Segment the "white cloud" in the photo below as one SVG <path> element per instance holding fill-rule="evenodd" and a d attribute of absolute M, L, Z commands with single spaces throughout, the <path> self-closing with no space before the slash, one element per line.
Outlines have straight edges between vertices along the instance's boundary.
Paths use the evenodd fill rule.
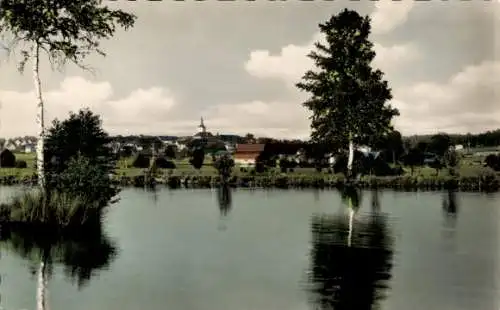
<path fill-rule="evenodd" d="M 45 102 L 46 123 L 48 126 L 54 118 L 63 119 L 67 117 L 70 111 L 76 111 L 81 108 L 87 107 L 102 117 L 104 126 L 112 133 L 134 132 L 136 130 L 142 132 L 162 130 L 164 125 L 163 119 L 168 117 L 168 113 L 176 104 L 175 99 L 169 91 L 156 87 L 152 87 L 148 89 L 139 89 L 131 92 L 127 97 L 112 101 L 113 89 L 109 82 L 92 82 L 80 77 L 68 77 L 62 81 L 58 89 L 47 90 L 43 93 Z M 0 110 L 0 136 L 10 136 L 32 134 L 37 132 L 38 126 L 35 122 L 36 110 L 34 92 L 20 92 L 0 90 L 1 105 Z"/>
<path fill-rule="evenodd" d="M 391 31 L 398 26 L 405 23 L 407 19 L 409 14 L 413 7 L 416 1 L 402 1 L 384 0 L 380 0 L 375 3 L 375 9 L 371 16 L 372 20 L 372 28 L 374 34 L 383 34 L 387 33 Z"/>
<path fill-rule="evenodd" d="M 438 131 L 457 132 L 479 132 L 500 127 L 500 109 L 499 94 L 496 90 L 500 84 L 500 62 L 484 62 L 478 65 L 464 68 L 443 83 L 422 82 L 411 85 L 401 85 L 393 90 L 394 98 L 392 104 L 400 109 L 401 116 L 395 120 L 396 127 L 405 134 L 424 133 L 434 133 Z M 307 70 L 313 68 L 313 63 L 306 56 L 313 48 L 313 42 L 324 39 L 317 33 L 312 40 L 302 45 L 290 44 L 282 48 L 280 52 L 274 55 L 265 50 L 253 51 L 245 65 L 246 72 L 257 78 L 280 79 L 293 89 L 295 84 Z M 385 46 L 378 43 L 373 44 L 377 54 L 374 65 L 385 72 L 389 81 L 397 80 L 397 74 L 405 74 L 404 65 L 418 60 L 421 55 L 417 46 L 410 42 L 391 46 Z M 375 11 L 372 16 L 376 33 L 386 33 L 405 22 L 408 15 L 413 6 L 412 2 L 391 2 L 377 2 Z M 295 105 L 300 107 L 304 94 L 294 91 L 297 96 Z M 306 112 L 298 110 L 292 113 L 303 114 L 303 120 L 307 118 Z M 298 124 L 290 122 L 289 127 L 298 128 Z M 286 115 L 280 110 L 273 114 L 280 115 Z M 299 123 L 305 128 L 309 121 Z"/>
<path fill-rule="evenodd" d="M 251 75 L 261 79 L 265 78 L 282 79 L 292 88 L 300 80 L 304 73 L 314 67 L 313 61 L 306 56 L 314 49 L 314 42 L 325 42 L 324 37 L 319 33 L 314 35 L 312 40 L 303 45 L 298 45 L 290 44 L 282 48 L 280 52 L 276 55 L 272 55 L 268 50 L 256 50 L 251 52 L 249 58 L 244 65 L 245 70 Z M 377 56 L 374 60 L 374 66 L 379 68 L 389 76 L 395 73 L 397 69 L 403 65 L 416 60 L 421 56 L 415 44 L 411 43 L 389 46 L 384 46 L 375 42 L 374 47 Z"/>
<path fill-rule="evenodd" d="M 258 136 L 263 136 L 279 138 L 290 138 L 292 137 L 306 139 L 309 135 L 309 122 L 308 118 L 309 114 L 305 108 L 300 105 L 300 102 L 290 101 L 277 101 L 271 102 L 253 101 L 251 102 L 222 104 L 209 108 L 205 113 L 208 121 L 207 124 L 210 128 L 216 128 L 221 132 L 236 132 L 242 134 L 249 132 L 256 134 Z"/>
<path fill-rule="evenodd" d="M 475 66 L 469 66 L 453 76 L 444 83 L 438 83 L 424 82 L 409 86 L 396 91 L 394 105 L 400 109 L 401 115 L 396 121 L 396 125 L 405 133 L 433 133 L 437 131 L 456 132 L 478 132 L 500 128 L 500 107 L 498 85 L 500 85 L 500 62 L 487 61 Z"/>
<path fill-rule="evenodd" d="M 76 76 L 64 79 L 57 89 L 49 89 L 44 92 L 46 117 L 47 126 L 54 118 L 65 119 L 71 111 L 87 107 L 102 117 L 104 129 L 111 134 L 191 134 L 196 132 L 200 117 L 193 114 L 166 89 L 155 87 L 134 90 L 124 98 L 113 99 L 113 86 L 107 82 L 93 82 Z M 294 102 L 268 102 L 255 101 L 251 102 L 221 104 L 209 107 L 199 112 L 205 119 L 208 128 L 211 132 L 244 134 L 250 132 L 260 136 L 285 137 L 305 137 L 309 136 L 307 116 L 304 108 Z M 20 92 L 0 90 L 0 137 L 7 137 L 33 135 L 37 133 L 35 97 L 33 92 Z"/>
<path fill-rule="evenodd" d="M 301 136 L 307 136 L 309 132 L 309 112 L 301 104 L 305 98 L 305 94 L 298 92 L 295 85 L 307 70 L 314 68 L 314 62 L 306 56 L 314 47 L 315 41 L 325 43 L 325 37 L 320 33 L 316 33 L 310 41 L 302 45 L 289 44 L 281 48 L 280 52 L 274 55 L 269 50 L 256 50 L 251 52 L 248 59 L 244 65 L 245 69 L 251 76 L 262 79 L 275 79 L 282 80 L 291 90 L 296 95 L 296 99 L 288 103 L 280 102 L 265 103 L 258 100 L 238 106 L 239 112 L 233 115 L 241 115 L 241 120 L 237 124 L 248 124 L 249 128 L 256 127 L 250 124 L 266 124 L 260 127 L 260 132 L 266 132 L 265 126 L 273 127 L 273 132 L 277 132 L 279 127 L 285 128 L 281 132 L 289 132 L 288 136 L 292 136 L 295 132 Z M 420 55 L 418 48 L 412 43 L 406 43 L 390 46 L 384 46 L 375 42 L 374 47 L 377 55 L 374 61 L 374 66 L 385 72 L 389 79 L 404 65 L 419 59 Z M 404 21 L 403 17 L 399 17 L 398 22 L 393 23 L 392 27 Z M 378 11 L 388 10 L 386 6 L 379 6 Z M 263 112 L 256 114 L 252 111 L 258 110 Z M 248 130 L 258 132 L 259 128 Z M 227 106 L 223 110 L 227 111 L 231 108 Z M 406 12 L 412 8 L 410 4 Z M 221 125 L 225 122 L 220 120 Z M 281 125 L 272 125 L 277 123 Z"/>

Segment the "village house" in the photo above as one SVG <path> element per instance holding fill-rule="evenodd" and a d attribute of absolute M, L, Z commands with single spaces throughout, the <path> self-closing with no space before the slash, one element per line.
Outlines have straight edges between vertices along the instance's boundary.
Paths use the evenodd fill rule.
<path fill-rule="evenodd" d="M 237 144 L 236 149 L 234 155 L 234 159 L 235 163 L 244 166 L 251 166 L 255 165 L 258 156 L 264 152 L 265 148 L 265 144 Z"/>
<path fill-rule="evenodd" d="M 36 145 L 33 143 L 26 143 L 24 146 L 24 153 L 32 153 L 36 151 Z"/>

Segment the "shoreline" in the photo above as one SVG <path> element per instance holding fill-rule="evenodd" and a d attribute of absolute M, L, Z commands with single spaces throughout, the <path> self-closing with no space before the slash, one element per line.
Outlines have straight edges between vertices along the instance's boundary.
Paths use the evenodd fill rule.
<path fill-rule="evenodd" d="M 367 176 L 350 182 L 356 187 L 363 189 L 390 189 L 400 191 L 429 191 L 456 190 L 464 192 L 500 192 L 500 176 L 467 176 L 460 177 L 438 176 L 392 176 L 386 177 Z M 232 176 L 227 185 L 232 188 L 297 189 L 339 189 L 346 185 L 346 179 L 337 175 L 295 176 L 289 176 L 285 174 L 267 175 Z M 171 189 L 208 189 L 220 186 L 220 177 L 210 175 L 199 175 L 169 176 L 154 178 L 152 182 L 147 182 L 144 175 L 132 177 L 126 176 L 115 176 L 113 180 L 114 184 L 124 188 L 131 187 L 135 188 L 161 186 Z M 36 185 L 36 177 L 28 177 L 20 178 L 12 175 L 0 177 L 0 186 L 14 186 L 18 185 L 31 186 Z"/>

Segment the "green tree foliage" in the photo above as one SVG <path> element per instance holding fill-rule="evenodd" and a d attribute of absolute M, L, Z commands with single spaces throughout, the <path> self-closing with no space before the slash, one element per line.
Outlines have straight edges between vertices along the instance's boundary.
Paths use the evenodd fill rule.
<path fill-rule="evenodd" d="M 451 139 L 449 135 L 447 134 L 441 133 L 439 134 L 433 135 L 430 140 L 429 147 L 429 151 L 434 153 L 442 157 L 443 157 L 452 145 Z"/>
<path fill-rule="evenodd" d="M 496 171 L 500 171 L 500 155 L 490 154 L 485 159 L 485 166 L 488 167 L 489 167 Z"/>
<path fill-rule="evenodd" d="M 49 129 L 46 141 L 45 156 L 47 175 L 47 184 L 50 189 L 60 191 L 68 191 L 76 195 L 87 194 L 92 195 L 92 199 L 102 204 L 106 204 L 114 196 L 118 193 L 118 189 L 111 184 L 110 175 L 114 173 L 116 165 L 116 159 L 109 145 L 110 139 L 107 133 L 103 131 L 99 116 L 94 114 L 89 109 L 84 109 L 76 113 L 70 113 L 69 118 L 63 121 L 55 120 Z"/>
<path fill-rule="evenodd" d="M 42 51 L 47 54 L 52 64 L 58 63 L 60 68 L 69 61 L 84 69 L 88 69 L 83 63 L 84 59 L 94 51 L 102 55 L 106 55 L 100 48 L 100 40 L 112 37 L 116 30 L 117 26 L 127 29 L 133 26 L 136 17 L 120 10 L 112 10 L 102 4 L 103 0 L 39 0 L 33 1 L 21 0 L 1 0 L 0 5 L 0 39 L 7 44 L 9 50 L 19 46 L 22 58 L 19 64 L 19 71 L 23 73 L 26 62 L 31 59 L 33 66 L 33 76 L 37 110 L 37 120 L 39 128 L 37 151 L 37 168 L 39 185 L 45 190 L 45 138 L 44 105 L 40 75 L 40 58 Z"/>
<path fill-rule="evenodd" d="M 46 142 L 45 159 L 48 163 L 48 168 L 56 171 L 60 171 L 67 168 L 67 164 L 71 158 L 77 155 L 87 157 L 93 163 L 104 166 L 111 172 L 113 171 L 116 159 L 109 144 L 111 140 L 108 134 L 102 128 L 100 117 L 88 109 L 82 109 L 75 113 L 71 112 L 68 119 L 62 121 L 54 120 L 51 129 L 49 127 Z M 52 163 L 53 157 L 56 158 L 57 164 Z"/>
<path fill-rule="evenodd" d="M 235 164 L 235 163 L 232 157 L 228 154 L 223 154 L 225 155 L 218 156 L 213 164 L 219 175 L 224 183 L 228 180 L 232 173 L 232 169 L 234 168 Z"/>
<path fill-rule="evenodd" d="M 389 161 L 389 160 L 395 164 L 401 157 L 404 153 L 404 146 L 402 136 L 399 131 L 394 130 L 383 136 L 380 139 L 376 144 L 377 149 L 382 150 L 385 158 Z"/>
<path fill-rule="evenodd" d="M 22 169 L 27 168 L 27 162 L 23 160 L 16 160 L 15 165 L 16 168 L 20 168 Z"/>
<path fill-rule="evenodd" d="M 449 150 L 445 153 L 444 158 L 444 162 L 447 168 L 448 168 L 449 174 L 453 176 L 456 175 L 457 169 L 460 163 L 460 158 L 457 152 L 453 150 Z"/>
<path fill-rule="evenodd" d="M 0 34 L 9 36 L 12 40 L 11 45 L 21 42 L 28 43 L 27 49 L 22 49 L 23 60 L 20 64 L 20 69 L 22 70 L 34 47 L 39 48 L 47 53 L 51 60 L 59 62 L 61 65 L 68 61 L 86 69 L 82 62 L 86 56 L 93 52 L 105 56 L 104 52 L 100 47 L 100 40 L 112 38 L 118 26 L 127 29 L 134 25 L 136 16 L 119 10 L 113 10 L 102 4 L 103 0 L 39 0 L 35 1 L 1 0 L 0 5 Z"/>
<path fill-rule="evenodd" d="M 6 168 L 10 168 L 15 167 L 16 159 L 15 155 L 9 150 L 8 149 L 4 149 L 4 150 L 0 152 L 0 167 Z"/>
<path fill-rule="evenodd" d="M 141 153 L 139 153 L 135 158 L 132 164 L 133 167 L 136 168 L 142 168 L 144 169 L 149 168 L 150 162 L 150 156 L 146 156 L 145 154 Z"/>
<path fill-rule="evenodd" d="M 190 163 L 194 168 L 198 170 L 202 168 L 204 162 L 205 156 L 205 152 L 203 148 L 197 148 L 192 151 L 192 155 L 190 159 Z"/>
<path fill-rule="evenodd" d="M 430 168 L 431 168 L 435 169 L 436 173 L 436 176 L 439 176 L 439 172 L 442 171 L 440 170 L 446 167 L 446 164 L 444 158 L 436 158 L 436 160 L 432 161 L 428 164 Z"/>
<path fill-rule="evenodd" d="M 164 154 L 166 158 L 172 159 L 176 158 L 176 150 L 175 146 L 171 145 L 168 145 L 165 149 L 165 150 Z"/>
<path fill-rule="evenodd" d="M 95 163 L 91 158 L 82 155 L 78 155 L 70 158 L 66 169 L 56 175 L 51 175 L 51 179 L 57 191 L 72 194 L 75 196 L 82 196 L 89 204 L 94 204 L 96 208 L 101 208 L 107 205 L 111 199 L 118 194 L 118 188 L 112 185 L 109 173 L 110 171 L 103 166 Z"/>
<path fill-rule="evenodd" d="M 300 90 L 308 92 L 311 96 L 303 105 L 312 111 L 311 124 L 313 142 L 328 144 L 335 142 L 345 147 L 351 141 L 356 144 L 370 144 L 378 138 L 392 130 L 391 121 L 393 117 L 399 115 L 399 111 L 386 103 L 392 99 L 391 90 L 381 71 L 372 68 L 371 64 L 375 56 L 373 44 L 368 38 L 370 33 L 370 20 L 368 16 L 363 17 L 354 11 L 346 9 L 333 16 L 326 22 L 319 25 L 320 30 L 326 37 L 327 44 L 315 43 L 316 51 L 312 51 L 309 56 L 315 63 L 317 69 L 306 72 L 301 81 L 297 86 Z"/>
<path fill-rule="evenodd" d="M 423 152 L 420 148 L 416 147 L 417 148 L 411 148 L 408 152 L 408 153 L 403 156 L 403 162 L 405 165 L 410 167 L 411 171 L 411 176 L 412 174 L 413 176 L 415 167 L 423 165 L 424 157 Z"/>
<path fill-rule="evenodd" d="M 417 143 L 416 148 L 422 153 L 424 153 L 428 151 L 429 149 L 429 143 L 424 141 L 422 141 Z"/>

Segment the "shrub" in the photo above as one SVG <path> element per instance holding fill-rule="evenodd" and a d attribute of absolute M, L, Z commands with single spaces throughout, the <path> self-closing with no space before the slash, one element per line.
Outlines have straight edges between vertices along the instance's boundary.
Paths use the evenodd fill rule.
<path fill-rule="evenodd" d="M 202 168 L 204 162 L 205 154 L 203 148 L 197 148 L 193 150 L 192 156 L 189 162 L 194 168 L 198 170 Z"/>
<path fill-rule="evenodd" d="M 499 172 L 500 168 L 500 155 L 489 154 L 485 159 L 485 166 L 489 167 L 494 170 Z"/>
<path fill-rule="evenodd" d="M 452 175 L 452 176 L 456 174 L 456 170 L 459 165 L 460 161 L 460 159 L 456 151 L 447 151 L 444 156 L 444 163 L 448 169 L 449 170 L 449 174 Z"/>
<path fill-rule="evenodd" d="M 27 162 L 23 160 L 18 160 L 20 161 L 16 161 L 15 166 L 17 168 L 27 168 Z"/>
<path fill-rule="evenodd" d="M 232 170 L 235 164 L 234 161 L 230 155 L 225 154 L 223 155 L 218 157 L 213 164 L 215 168 L 218 171 L 219 175 L 224 182 L 231 176 Z"/>
<path fill-rule="evenodd" d="M 14 154 L 9 150 L 8 149 L 4 149 L 0 154 L 0 167 L 8 168 L 12 168 L 15 167 L 16 158 Z"/>
<path fill-rule="evenodd" d="M 119 154 L 118 152 L 120 158 L 127 158 L 132 156 L 134 152 L 133 153 L 133 148 L 130 146 L 124 146 L 119 150 Z"/>
<path fill-rule="evenodd" d="M 133 167 L 136 168 L 142 168 L 144 169 L 149 168 L 150 160 L 149 156 L 147 156 L 144 154 L 141 153 L 137 155 L 132 164 Z"/>
<path fill-rule="evenodd" d="M 261 173 L 265 172 L 265 168 L 266 168 L 263 161 L 259 160 L 257 160 L 255 166 L 255 172 L 260 173 Z"/>
<path fill-rule="evenodd" d="M 164 156 L 165 154 L 165 157 L 173 159 L 176 158 L 176 150 L 175 146 L 171 145 L 168 145 L 165 149 Z"/>
<path fill-rule="evenodd" d="M 113 185 L 109 171 L 106 166 L 100 165 L 96 165 L 89 159 L 83 156 L 77 156 L 69 161 L 67 168 L 56 175 L 51 175 L 49 186 L 51 192 L 65 193 L 73 197 L 85 197 L 85 201 L 89 201 L 103 208 L 117 195 L 119 191 L 117 187 Z"/>

